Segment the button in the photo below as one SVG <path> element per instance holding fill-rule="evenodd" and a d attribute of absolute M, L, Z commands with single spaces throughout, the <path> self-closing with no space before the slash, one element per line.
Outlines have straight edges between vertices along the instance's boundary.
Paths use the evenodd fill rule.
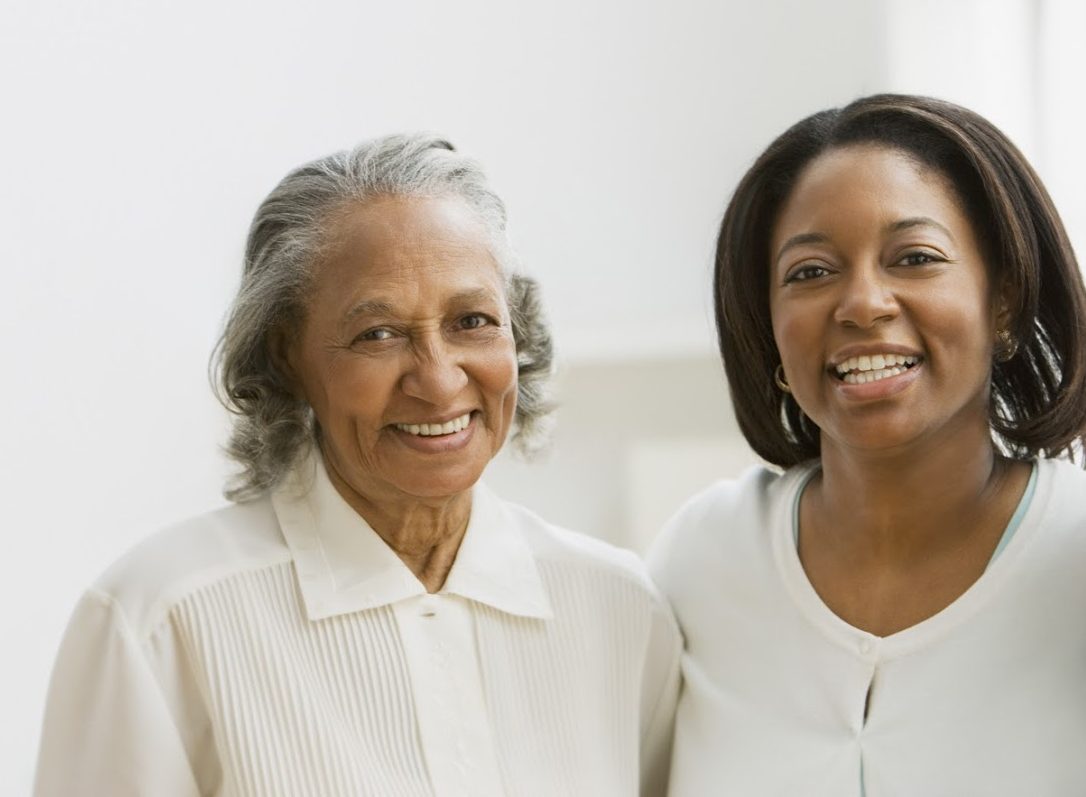
<path fill-rule="evenodd" d="M 420 602 L 419 614 L 423 617 L 432 617 L 436 615 L 437 603 L 431 595 L 424 595 Z"/>
<path fill-rule="evenodd" d="M 859 650 L 862 655 L 869 655 L 872 651 L 874 647 L 873 643 L 869 638 L 865 638 L 860 641 L 859 646 Z"/>

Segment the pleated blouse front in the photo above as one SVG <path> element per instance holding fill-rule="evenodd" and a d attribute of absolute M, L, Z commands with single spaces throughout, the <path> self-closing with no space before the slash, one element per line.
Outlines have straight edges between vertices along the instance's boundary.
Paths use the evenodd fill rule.
<path fill-rule="evenodd" d="M 558 528 L 477 486 L 467 532 L 445 586 L 430 595 L 406 566 L 337 494 L 319 464 L 310 462 L 269 498 L 220 510 L 154 536 L 115 565 L 80 601 L 66 634 L 50 686 L 36 786 L 37 795 L 381 795 L 625 795 L 663 793 L 676 688 L 680 639 L 669 613 L 632 555 Z"/>

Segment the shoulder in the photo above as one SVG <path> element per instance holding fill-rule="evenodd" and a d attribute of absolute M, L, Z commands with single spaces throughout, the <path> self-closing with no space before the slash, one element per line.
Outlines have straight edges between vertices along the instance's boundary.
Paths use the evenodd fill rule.
<path fill-rule="evenodd" d="M 1052 485 L 1055 494 L 1059 497 L 1068 497 L 1078 492 L 1075 497 L 1081 499 L 1081 491 L 1086 490 L 1086 470 L 1075 463 L 1064 459 L 1039 459 L 1038 463 L 1040 479 L 1049 481 Z M 1079 500 L 1074 502 L 1078 506 L 1082 507 L 1086 512 L 1086 501 Z"/>
<path fill-rule="evenodd" d="M 229 506 L 200 515 L 165 528 L 143 540 L 114 563 L 95 581 L 91 592 L 115 605 L 138 636 L 146 635 L 171 608 L 193 591 L 242 571 L 270 566 L 291 559 L 269 498 L 261 498 L 253 501 Z"/>
<path fill-rule="evenodd" d="M 1037 483 L 1033 499 L 1023 523 L 1038 522 L 1046 528 L 1045 536 L 1053 541 L 1060 540 L 1072 545 L 1086 556 L 1086 470 L 1068 460 L 1038 459 L 1037 464 Z"/>
<path fill-rule="evenodd" d="M 635 553 L 586 534 L 567 529 L 547 521 L 531 510 L 513 502 L 502 501 L 506 514 L 515 525 L 542 568 L 560 573 L 610 579 L 628 584 L 644 594 L 654 597 L 656 593 L 643 562 Z"/>
<path fill-rule="evenodd" d="M 816 463 L 810 463 L 782 472 L 763 467 L 751 467 L 738 478 L 719 481 L 689 499 L 664 526 L 649 552 L 648 561 L 652 577 L 673 600 L 675 592 L 691 585 L 691 575 L 710 572 L 715 580 L 729 567 L 747 567 L 754 557 L 765 556 L 769 547 L 770 529 L 782 519 L 798 486 L 809 477 Z"/>
<path fill-rule="evenodd" d="M 796 484 L 806 478 L 813 468 L 813 464 L 798 467 L 782 472 L 759 466 L 750 468 L 737 478 L 718 481 L 689 499 L 666 524 L 653 547 L 652 555 L 653 559 L 676 547 L 697 546 L 720 537 L 722 530 L 754 525 L 765 521 L 769 514 L 780 507 Z"/>
<path fill-rule="evenodd" d="M 667 671 L 667 663 L 677 658 L 681 648 L 681 636 L 669 603 L 651 579 L 644 561 L 635 553 L 604 541 L 548 522 L 532 511 L 515 503 L 503 502 L 507 517 L 514 523 L 531 551 L 557 615 L 576 626 L 578 637 L 608 637 L 608 632 L 617 628 L 640 629 L 629 638 L 643 640 L 653 667 Z"/>
<path fill-rule="evenodd" d="M 1079 525 L 1086 523 L 1086 470 L 1069 460 L 1040 458 L 1036 461 L 1037 479 L 1034 497 L 1034 502 L 1040 505 L 1035 514 L 1044 517 L 1047 522 L 1069 522 Z"/>

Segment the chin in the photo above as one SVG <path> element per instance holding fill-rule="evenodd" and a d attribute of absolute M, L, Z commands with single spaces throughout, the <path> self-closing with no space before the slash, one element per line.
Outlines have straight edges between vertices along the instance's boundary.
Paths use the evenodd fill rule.
<path fill-rule="evenodd" d="M 883 423 L 875 427 L 864 429 L 852 429 L 829 438 L 823 433 L 823 446 L 829 443 L 840 449 L 848 449 L 872 454 L 880 452 L 892 453 L 900 450 L 916 440 L 920 437 L 912 430 L 896 429 L 891 425 Z"/>
<path fill-rule="evenodd" d="M 418 473 L 415 478 L 406 479 L 396 485 L 401 492 L 422 500 L 437 500 L 451 498 L 469 492 L 480 479 L 484 469 L 472 468 L 470 469 L 451 469 L 447 472 L 439 474 Z"/>

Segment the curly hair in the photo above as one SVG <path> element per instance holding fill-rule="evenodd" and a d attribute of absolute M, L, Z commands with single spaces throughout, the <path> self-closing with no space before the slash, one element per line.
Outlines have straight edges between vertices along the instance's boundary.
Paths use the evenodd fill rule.
<path fill-rule="evenodd" d="M 319 428 L 311 408 L 293 393 L 286 378 L 277 367 L 269 347 L 269 336 L 274 330 L 296 326 L 303 318 L 314 265 L 320 261 L 333 219 L 344 206 L 386 196 L 459 197 L 475 212 L 487 230 L 494 255 L 504 273 L 518 366 L 518 388 L 512 440 L 522 452 L 530 453 L 544 445 L 552 405 L 547 394 L 553 359 L 552 337 L 544 317 L 537 282 L 516 272 L 516 259 L 507 241 L 505 205 L 490 187 L 479 164 L 457 152 L 450 143 L 433 135 L 392 135 L 365 142 L 352 149 L 327 156 L 292 170 L 258 207 L 248 234 L 241 284 L 212 357 L 212 377 L 219 399 L 233 415 L 233 427 L 225 452 L 242 467 L 223 492 L 231 501 L 247 500 L 278 484 L 301 453 L 319 437 Z"/>
<path fill-rule="evenodd" d="M 805 167 L 830 149 L 871 143 L 896 149 L 946 177 L 959 196 L 982 245 L 993 276 L 1007 286 L 1014 300 L 1009 331 L 1018 345 L 1016 357 L 993 363 L 989 420 L 996 439 L 1005 451 L 1017 457 L 1076 455 L 1086 441 L 1086 289 L 1063 224 L 1039 178 L 1016 147 L 991 123 L 973 112 L 945 101 L 915 96 L 884 94 L 858 99 L 844 108 L 822 111 L 798 122 L 775 140 L 742 178 L 724 214 L 718 237 L 714 275 L 714 301 L 719 345 L 740 429 L 753 449 L 767 461 L 785 468 L 820 456 L 820 432 L 791 396 L 774 389 L 774 372 L 781 360 L 773 336 L 769 305 L 769 239 L 778 215 Z"/>

